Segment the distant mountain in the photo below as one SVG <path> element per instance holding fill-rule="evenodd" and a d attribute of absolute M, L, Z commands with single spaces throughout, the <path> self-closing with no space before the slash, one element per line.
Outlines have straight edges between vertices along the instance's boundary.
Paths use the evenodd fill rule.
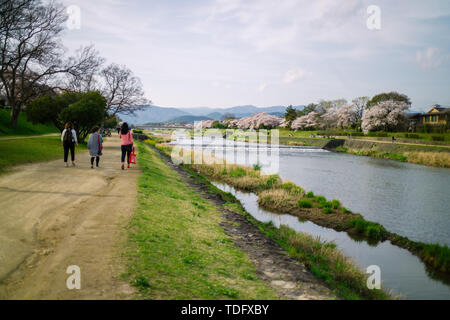
<path fill-rule="evenodd" d="M 218 112 L 213 112 L 206 115 L 206 116 L 214 120 L 220 120 L 220 119 L 223 115 L 222 113 Z"/>
<path fill-rule="evenodd" d="M 183 115 L 185 116 L 181 116 L 173 118 L 167 121 L 169 123 L 194 123 L 195 121 L 212 120 L 213 120 L 212 118 L 205 116 Z"/>
<path fill-rule="evenodd" d="M 189 122 L 204 120 L 219 120 L 225 114 L 233 114 L 236 118 L 240 118 L 250 116 L 256 113 L 265 112 L 273 115 L 282 116 L 284 115 L 286 107 L 284 106 L 258 107 L 251 105 L 246 105 L 227 108 L 211 108 L 207 107 L 191 108 L 169 108 L 154 106 L 146 106 L 145 110 L 137 112 L 134 116 L 119 116 L 122 120 L 134 125 L 159 122 L 183 122 L 179 119 Z M 299 110 L 303 110 L 304 106 L 301 105 L 293 107 Z M 189 118 L 189 116 L 200 117 L 204 118 Z M 184 116 L 188 116 L 185 118 L 179 118 Z"/>
<path fill-rule="evenodd" d="M 191 115 L 187 112 L 176 108 L 169 108 L 154 106 L 146 106 L 144 110 L 136 112 L 136 115 L 122 115 L 118 116 L 123 120 L 131 124 L 140 124 L 160 122 L 166 122 L 173 118 L 182 116 L 187 115 Z"/>
<path fill-rule="evenodd" d="M 253 105 L 246 105 L 242 106 L 237 106 L 229 108 L 211 108 L 207 107 L 195 108 L 183 108 L 182 110 L 194 115 L 204 115 L 209 116 L 213 114 L 216 116 L 210 116 L 213 118 L 217 118 L 217 114 L 224 115 L 222 114 L 229 113 L 234 114 L 237 118 L 248 116 L 260 112 L 273 113 L 275 112 L 284 114 L 286 107 L 284 106 L 261 107 L 257 107 Z M 301 110 L 305 107 L 301 105 L 299 106 L 294 106 L 295 109 Z"/>

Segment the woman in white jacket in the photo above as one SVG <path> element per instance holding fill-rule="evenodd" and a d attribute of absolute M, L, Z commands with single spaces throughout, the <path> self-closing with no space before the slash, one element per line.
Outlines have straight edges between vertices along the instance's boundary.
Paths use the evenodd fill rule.
<path fill-rule="evenodd" d="M 67 122 L 69 123 L 66 123 L 65 128 L 62 133 L 61 136 L 62 145 L 64 149 L 64 158 L 65 166 L 68 167 L 68 157 L 69 149 L 71 154 L 72 166 L 75 166 L 75 144 L 78 148 L 78 143 L 76 133 L 71 122 Z"/>

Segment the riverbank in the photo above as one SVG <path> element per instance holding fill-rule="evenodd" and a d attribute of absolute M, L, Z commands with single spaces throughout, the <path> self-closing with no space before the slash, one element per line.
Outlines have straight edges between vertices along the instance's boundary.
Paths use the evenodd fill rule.
<path fill-rule="evenodd" d="M 345 139 L 343 146 L 335 148 L 334 151 L 363 156 L 369 156 L 379 158 L 430 166 L 446 168 L 450 168 L 450 148 L 445 146 L 420 145 L 395 143 L 389 142 L 379 142 L 356 139 Z"/>
<path fill-rule="evenodd" d="M 395 142 L 382 140 L 371 140 L 374 138 L 355 138 L 341 137 L 344 143 L 338 147 L 329 149 L 329 150 L 362 156 L 366 156 L 403 162 L 407 162 L 417 164 L 435 167 L 450 168 L 450 145 L 436 142 L 427 142 L 422 144 L 421 141 L 414 141 L 410 142 L 398 141 Z M 301 146 L 311 146 L 323 148 L 334 139 L 318 138 L 292 137 L 280 136 L 279 141 L 280 145 Z"/>
<path fill-rule="evenodd" d="M 338 250 L 334 244 L 321 241 L 305 234 L 299 234 L 286 227 L 279 229 L 270 224 L 265 224 L 258 222 L 247 213 L 245 211 L 236 199 L 229 194 L 226 194 L 215 187 L 206 179 L 202 176 L 208 177 L 191 165 L 182 167 L 192 175 L 190 176 L 204 183 L 212 193 L 220 194 L 228 203 L 227 208 L 239 208 L 239 212 L 247 217 L 247 218 L 270 238 L 273 239 L 294 258 L 305 264 L 310 271 L 319 278 L 324 280 L 339 296 L 349 299 L 384 299 L 389 296 L 382 291 L 376 290 L 368 290 L 366 284 L 366 275 Z M 156 147 L 165 155 L 170 155 L 171 147 L 158 144 Z M 271 179 L 269 178 L 265 179 L 265 184 L 272 184 Z"/>
<path fill-rule="evenodd" d="M 191 166 L 210 178 L 230 185 L 239 190 L 256 193 L 259 197 L 258 202 L 261 207 L 277 213 L 287 213 L 313 222 L 321 226 L 331 228 L 337 231 L 347 232 L 350 236 L 360 239 L 365 239 L 370 243 L 388 240 L 393 244 L 408 250 L 419 257 L 427 266 L 436 271 L 446 274 L 450 272 L 450 249 L 446 246 L 435 244 L 428 244 L 412 241 L 407 238 L 388 231 L 380 224 L 365 220 L 361 214 L 356 214 L 341 206 L 340 202 L 336 199 L 329 201 L 322 196 L 318 196 L 311 192 L 306 192 L 300 187 L 290 182 L 284 182 L 276 175 L 262 175 L 259 171 L 252 168 L 236 165 L 210 165 L 206 164 L 198 165 Z"/>
<path fill-rule="evenodd" d="M 370 137 L 349 137 L 336 137 L 345 142 L 338 147 L 327 149 L 331 151 L 346 153 L 361 156 L 368 156 L 376 158 L 405 162 L 435 167 L 450 168 L 450 146 L 448 142 L 423 140 L 399 139 L 394 143 L 386 138 Z M 334 139 L 316 136 L 317 132 L 313 131 L 291 132 L 284 129 L 279 129 L 279 135 L 278 142 L 280 145 L 293 146 L 309 146 L 323 148 Z M 238 132 L 238 133 L 228 136 L 227 139 L 232 139 L 236 141 L 247 142 L 249 136 Z M 160 132 L 169 135 L 171 130 L 165 130 Z M 225 135 L 225 128 L 220 130 Z M 267 143 L 271 143 L 269 135 Z M 426 138 L 428 139 L 430 135 L 427 133 Z M 393 134 L 398 136 L 400 134 Z"/>
<path fill-rule="evenodd" d="M 187 173 L 166 161 L 153 149 L 138 142 L 139 155 L 138 160 L 143 173 L 138 182 L 138 205 L 128 228 L 129 233 L 126 254 L 128 269 L 122 276 L 139 290 L 137 298 L 146 299 L 288 299 L 336 299 L 335 295 L 296 261 L 292 259 L 238 213 L 227 206 L 222 199 L 194 181 Z"/>
<path fill-rule="evenodd" d="M 278 176 L 261 176 L 257 169 L 233 165 L 204 165 L 197 165 L 196 170 L 211 178 L 228 184 L 240 190 L 254 192 L 260 197 L 259 202 L 262 207 L 281 213 L 293 214 L 322 226 L 332 228 L 338 231 L 344 231 L 353 237 L 364 239 L 373 242 L 388 240 L 393 244 L 405 249 L 416 255 L 434 272 L 448 274 L 450 265 L 450 251 L 448 247 L 437 244 L 429 244 L 413 241 L 394 233 L 389 232 L 379 224 L 367 221 L 359 214 L 355 214 L 340 206 L 339 200 L 328 201 L 323 197 L 313 195 L 311 192 L 305 193 L 301 188 L 290 183 L 283 184 Z M 288 186 L 294 188 L 296 194 L 289 194 Z M 170 147 L 160 146 L 168 153 Z M 152 138 L 161 141 L 162 137 Z M 157 143 L 154 139 L 153 144 Z"/>

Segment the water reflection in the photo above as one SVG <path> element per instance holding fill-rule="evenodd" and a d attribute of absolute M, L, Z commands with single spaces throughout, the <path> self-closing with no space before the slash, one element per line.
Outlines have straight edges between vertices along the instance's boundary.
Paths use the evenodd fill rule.
<path fill-rule="evenodd" d="M 250 193 L 244 193 L 236 190 L 230 186 L 218 183 L 213 183 L 223 191 L 232 193 L 242 204 L 246 210 L 257 220 L 263 222 L 272 222 L 275 226 L 286 225 L 298 232 L 303 232 L 316 236 L 325 241 L 335 242 L 345 255 L 352 258 L 359 267 L 364 270 L 370 265 L 378 265 L 381 269 L 383 285 L 395 294 L 401 294 L 404 298 L 413 299 L 450 299 L 450 286 L 448 286 L 448 278 L 438 280 L 432 277 L 438 276 L 429 273 L 420 259 L 404 249 L 392 245 L 387 241 L 375 245 L 353 239 L 346 232 L 338 232 L 331 229 L 325 228 L 308 221 L 301 221 L 297 217 L 285 214 L 277 214 L 266 211 L 260 208 L 257 203 L 257 195 Z M 447 285 L 443 283 L 447 281 Z"/>

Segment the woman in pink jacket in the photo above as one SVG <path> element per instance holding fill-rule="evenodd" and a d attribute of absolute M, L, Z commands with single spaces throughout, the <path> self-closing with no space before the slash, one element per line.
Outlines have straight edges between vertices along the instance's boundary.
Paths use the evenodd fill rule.
<path fill-rule="evenodd" d="M 121 152 L 122 150 L 121 160 L 122 164 L 121 165 L 122 170 L 124 170 L 124 167 L 125 157 L 127 158 L 128 168 L 130 168 L 129 157 L 132 151 L 133 143 L 133 139 L 131 131 L 128 126 L 128 125 L 125 121 L 122 125 L 119 136 L 120 136 L 122 142 L 121 143 Z"/>

